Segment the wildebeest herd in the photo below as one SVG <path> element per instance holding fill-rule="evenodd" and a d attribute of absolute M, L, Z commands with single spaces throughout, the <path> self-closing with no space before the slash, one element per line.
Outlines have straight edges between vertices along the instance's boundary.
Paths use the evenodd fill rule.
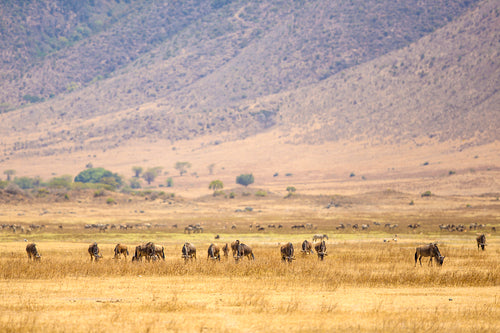
<path fill-rule="evenodd" d="M 144 257 L 147 262 L 160 260 L 161 259 L 165 260 L 165 254 L 164 247 L 160 245 L 155 245 L 152 241 L 136 246 L 131 262 L 138 261 L 142 261 Z M 434 259 L 439 266 L 443 265 L 445 256 L 441 255 L 437 243 L 430 243 L 416 248 L 414 258 L 416 266 L 418 260 L 422 267 L 421 257 L 429 257 L 429 265 L 431 265 Z M 226 243 L 222 248 L 223 256 L 228 258 L 230 249 L 232 251 L 232 255 L 236 262 L 246 257 L 250 260 L 254 260 L 255 256 L 251 247 L 237 240 L 230 244 Z M 328 239 L 328 235 L 314 235 L 313 240 L 321 240 L 314 244 L 305 239 L 301 246 L 301 253 L 305 255 L 314 254 L 315 250 L 319 260 L 323 260 L 327 253 L 326 243 L 324 239 Z M 289 242 L 280 247 L 280 252 L 282 261 L 291 263 L 295 258 L 293 243 Z M 190 260 L 196 260 L 196 247 L 191 243 L 187 242 L 183 244 L 181 251 L 181 256 L 186 262 Z M 208 247 L 207 254 L 207 260 L 221 260 L 221 248 L 216 244 L 212 244 Z M 41 256 L 35 243 L 30 243 L 26 246 L 26 250 L 29 260 L 39 261 Z M 88 246 L 88 252 L 90 256 L 90 260 L 96 262 L 103 257 L 100 251 L 98 244 L 95 242 Z M 119 243 L 115 246 L 113 259 L 119 259 L 122 255 L 126 259 L 129 254 L 127 246 Z M 486 244 L 486 235 L 482 234 L 476 237 L 478 251 L 481 248 L 484 252 Z"/>

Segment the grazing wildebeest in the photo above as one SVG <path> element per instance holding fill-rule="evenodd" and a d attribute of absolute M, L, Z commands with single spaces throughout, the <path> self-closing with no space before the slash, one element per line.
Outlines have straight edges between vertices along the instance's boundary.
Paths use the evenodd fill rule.
<path fill-rule="evenodd" d="M 122 244 L 117 244 L 115 247 L 114 251 L 114 255 L 113 259 L 119 259 L 121 254 L 122 255 L 125 257 L 125 260 L 129 254 L 129 252 L 127 246 Z"/>
<path fill-rule="evenodd" d="M 317 234 L 313 236 L 312 241 L 314 242 L 318 240 L 322 240 L 321 241 L 326 238 L 328 241 L 328 236 L 325 234 Z"/>
<path fill-rule="evenodd" d="M 26 246 L 26 250 L 28 257 L 29 260 L 40 260 L 41 256 L 38 252 L 37 248 L 35 243 L 31 243 Z"/>
<path fill-rule="evenodd" d="M 255 257 L 252 250 L 248 245 L 242 243 L 241 244 L 239 240 L 236 240 L 235 243 L 237 247 L 237 251 L 235 259 L 237 261 L 241 259 L 246 256 L 248 258 L 253 260 L 256 258 Z"/>
<path fill-rule="evenodd" d="M 477 236 L 477 238 L 476 238 L 478 250 L 479 250 L 480 246 L 482 250 L 484 250 L 486 245 L 486 238 L 484 234 L 480 234 L 482 235 Z"/>
<path fill-rule="evenodd" d="M 156 245 L 154 246 L 155 250 L 155 254 L 157 257 L 162 259 L 165 260 L 164 247 L 160 245 Z"/>
<path fill-rule="evenodd" d="M 194 245 L 190 243 L 187 242 L 183 245 L 182 250 L 182 256 L 186 261 L 189 259 L 196 259 L 196 249 Z"/>
<path fill-rule="evenodd" d="M 282 261 L 288 261 L 289 263 L 293 260 L 295 259 L 294 256 L 294 249 L 293 244 L 289 242 L 290 243 L 284 244 L 286 245 L 281 246 L 281 253 Z"/>
<path fill-rule="evenodd" d="M 156 257 L 156 248 L 154 244 L 152 242 L 148 242 L 148 243 L 136 246 L 134 256 L 132 257 L 132 261 L 142 261 L 142 257 L 145 257 L 148 262 L 152 259 L 154 260 Z"/>
<path fill-rule="evenodd" d="M 226 243 L 222 249 L 224 254 L 224 257 L 228 257 L 229 249 L 229 245 Z"/>
<path fill-rule="evenodd" d="M 317 253 L 319 259 L 322 260 L 325 258 L 323 257 L 327 255 L 326 244 L 324 240 L 319 243 L 315 244 L 315 246 L 314 247 Z"/>
<path fill-rule="evenodd" d="M 99 258 L 102 258 L 102 256 L 100 253 L 100 251 L 97 243 L 95 242 L 89 246 L 88 251 L 89 254 L 92 262 L 94 260 L 97 262 Z"/>
<path fill-rule="evenodd" d="M 208 252 L 207 260 L 210 259 L 214 260 L 218 260 L 220 261 L 220 247 L 212 243 L 209 247 L 207 252 Z"/>
<path fill-rule="evenodd" d="M 236 254 L 238 249 L 238 245 L 236 241 L 235 241 L 230 244 L 230 246 L 232 251 L 232 255 L 234 258 Z"/>
<path fill-rule="evenodd" d="M 441 255 L 437 245 L 437 243 L 429 243 L 429 244 L 422 246 L 420 246 L 416 248 L 415 257 L 415 267 L 418 259 L 420 263 L 421 267 L 422 265 L 421 258 L 424 257 L 430 257 L 429 264 L 432 264 L 432 260 L 434 257 L 440 266 L 444 263 L 443 262 L 445 257 Z"/>
<path fill-rule="evenodd" d="M 310 254 L 315 252 L 312 249 L 312 243 L 307 240 L 303 240 L 305 241 L 302 244 L 302 248 L 301 252 L 305 254 Z"/>

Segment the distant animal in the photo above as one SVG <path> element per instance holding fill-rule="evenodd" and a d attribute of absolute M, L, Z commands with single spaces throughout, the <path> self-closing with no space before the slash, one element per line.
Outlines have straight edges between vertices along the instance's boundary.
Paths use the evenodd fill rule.
<path fill-rule="evenodd" d="M 144 256 L 148 262 L 152 259 L 155 260 L 156 258 L 156 248 L 154 244 L 155 243 L 149 242 L 147 243 L 136 246 L 134 256 L 132 257 L 132 261 L 141 261 Z"/>
<path fill-rule="evenodd" d="M 314 253 L 313 249 L 312 248 L 312 243 L 307 240 L 303 240 L 305 241 L 302 244 L 302 248 L 301 252 L 305 254 L 309 254 Z"/>
<path fill-rule="evenodd" d="M 228 257 L 229 249 L 229 247 L 227 243 L 226 243 L 222 249 L 224 254 L 224 257 Z"/>
<path fill-rule="evenodd" d="M 477 236 L 477 238 L 476 238 L 478 250 L 479 250 L 480 246 L 483 251 L 484 251 L 486 244 L 486 238 L 484 234 L 480 234 L 482 235 Z"/>
<path fill-rule="evenodd" d="M 318 240 L 319 240 L 323 241 L 321 240 L 326 239 L 328 240 L 328 236 L 325 234 L 317 234 L 313 236 L 312 241 L 315 242 Z"/>
<path fill-rule="evenodd" d="M 429 243 L 429 244 L 417 247 L 416 249 L 415 256 L 415 267 L 417 263 L 417 258 L 419 261 L 421 266 L 422 266 L 422 262 L 421 261 L 422 257 L 430 257 L 429 264 L 430 266 L 432 263 L 432 259 L 435 258 L 437 263 L 441 266 L 442 266 L 445 257 L 441 255 L 437 245 L 437 243 Z"/>
<path fill-rule="evenodd" d="M 289 242 L 290 243 L 284 244 L 286 245 L 281 246 L 281 255 L 282 261 L 288 261 L 289 263 L 295 260 L 294 253 L 294 249 L 293 244 Z"/>
<path fill-rule="evenodd" d="M 182 258 L 186 259 L 184 260 L 186 261 L 190 259 L 196 259 L 196 249 L 194 245 L 190 243 L 187 242 L 183 245 L 182 250 Z"/>
<path fill-rule="evenodd" d="M 97 262 L 102 256 L 100 253 L 100 251 L 97 243 L 95 242 L 89 246 L 88 251 L 91 261 L 95 261 Z"/>
<path fill-rule="evenodd" d="M 129 254 L 129 252 L 127 246 L 122 244 L 117 244 L 115 247 L 114 251 L 114 255 L 113 259 L 119 259 L 122 254 L 125 258 L 126 259 Z"/>
<path fill-rule="evenodd" d="M 237 247 L 237 251 L 235 259 L 237 261 L 243 258 L 244 257 L 246 257 L 253 260 L 255 259 L 252 249 L 247 245 L 239 242 L 241 241 L 237 240 L 235 242 Z"/>
<path fill-rule="evenodd" d="M 324 240 L 319 243 L 315 244 L 315 246 L 314 247 L 317 253 L 319 259 L 322 260 L 323 260 L 326 255 L 327 255 L 326 244 Z"/>
<path fill-rule="evenodd" d="M 159 258 L 158 259 L 160 258 L 164 260 L 165 260 L 164 247 L 160 245 L 155 245 L 154 247 L 155 251 L 155 255 Z"/>
<path fill-rule="evenodd" d="M 220 247 L 214 244 L 211 244 L 209 247 L 207 252 L 208 252 L 207 260 L 211 259 L 212 260 L 219 260 L 220 262 Z"/>
<path fill-rule="evenodd" d="M 28 257 L 29 260 L 36 260 L 36 261 L 40 260 L 41 256 L 38 251 L 35 243 L 30 243 L 26 245 L 26 250 Z"/>

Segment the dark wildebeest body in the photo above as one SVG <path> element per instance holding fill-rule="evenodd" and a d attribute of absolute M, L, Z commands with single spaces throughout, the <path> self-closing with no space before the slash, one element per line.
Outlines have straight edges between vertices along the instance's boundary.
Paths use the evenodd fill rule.
<path fill-rule="evenodd" d="M 152 259 L 156 259 L 156 249 L 155 245 L 151 242 L 150 242 L 136 246 L 135 253 L 133 257 L 132 256 L 132 261 L 137 261 L 141 260 L 142 262 L 142 257 L 145 257 L 148 262 Z"/>
<path fill-rule="evenodd" d="M 430 243 L 427 245 L 421 246 L 416 248 L 415 257 L 415 267 L 418 259 L 420 263 L 421 267 L 422 266 L 422 262 L 421 261 L 422 257 L 430 257 L 429 264 L 432 264 L 432 260 L 434 257 L 440 266 L 442 265 L 444 260 L 444 256 L 441 255 L 436 243 Z"/>
<path fill-rule="evenodd" d="M 239 242 L 241 241 L 237 240 L 235 242 L 237 249 L 237 251 L 235 259 L 237 261 L 241 259 L 246 256 L 248 258 L 254 260 L 255 258 L 252 249 L 247 245 Z"/>
<path fill-rule="evenodd" d="M 89 256 L 90 254 L 91 261 L 95 261 L 94 260 L 97 262 L 102 256 L 100 253 L 100 251 L 97 243 L 95 242 L 89 246 L 88 250 Z"/>
<path fill-rule="evenodd" d="M 302 250 L 301 252 L 305 254 L 309 254 L 314 253 L 314 252 L 312 248 L 312 243 L 307 240 L 303 240 L 305 241 L 302 244 Z"/>
<path fill-rule="evenodd" d="M 222 249 L 223 251 L 224 257 L 228 257 L 229 249 L 229 245 L 226 243 Z"/>
<path fill-rule="evenodd" d="M 476 238 L 478 250 L 479 250 L 480 246 L 482 250 L 484 250 L 486 245 L 486 239 L 484 234 L 481 234 Z"/>
<path fill-rule="evenodd" d="M 290 243 L 284 244 L 286 245 L 281 246 L 281 253 L 282 261 L 288 261 L 289 263 L 293 261 L 295 259 L 294 256 L 294 249 L 293 244 L 289 242 Z"/>
<path fill-rule="evenodd" d="M 119 259 L 122 254 L 125 258 L 126 259 L 129 254 L 129 252 L 127 246 L 122 244 L 118 244 L 115 246 L 114 253 L 114 258 L 112 259 Z"/>
<path fill-rule="evenodd" d="M 319 243 L 317 243 L 314 247 L 317 253 L 319 259 L 322 260 L 325 258 L 323 257 L 327 255 L 326 251 L 326 244 L 324 240 Z"/>
<path fill-rule="evenodd" d="M 237 241 L 233 241 L 235 242 L 232 242 L 230 246 L 231 246 L 232 254 L 234 258 L 235 256 L 236 255 L 238 250 L 238 246 Z"/>
<path fill-rule="evenodd" d="M 185 243 L 182 248 L 182 256 L 186 261 L 189 259 L 196 259 L 196 249 L 194 245 L 190 243 Z"/>
<path fill-rule="evenodd" d="M 207 260 L 210 259 L 215 260 L 219 260 L 220 262 L 220 250 L 219 246 L 215 245 L 216 244 L 211 244 L 209 247 L 207 252 L 208 252 Z"/>
<path fill-rule="evenodd" d="M 26 250 L 28 257 L 29 260 L 40 260 L 41 256 L 38 252 L 37 248 L 35 243 L 31 243 L 26 246 Z"/>

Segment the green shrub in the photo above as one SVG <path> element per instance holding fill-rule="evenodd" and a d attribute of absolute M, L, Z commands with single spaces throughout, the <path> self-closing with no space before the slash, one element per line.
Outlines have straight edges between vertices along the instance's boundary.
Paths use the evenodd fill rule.
<path fill-rule="evenodd" d="M 229 195 L 230 200 L 231 199 L 234 199 L 236 196 L 237 195 L 233 192 L 232 191 Z"/>
<path fill-rule="evenodd" d="M 262 190 L 260 190 L 256 192 L 255 195 L 256 196 L 261 197 L 265 197 L 267 194 L 267 192 Z"/>
<path fill-rule="evenodd" d="M 105 193 L 104 189 L 99 189 L 94 192 L 94 197 L 101 197 L 105 195 Z"/>
<path fill-rule="evenodd" d="M 422 196 L 420 197 L 428 197 L 432 196 L 432 195 L 431 191 L 426 191 L 420 195 Z"/>
<path fill-rule="evenodd" d="M 116 204 L 116 202 L 113 198 L 109 197 L 110 198 L 107 198 L 106 202 L 108 205 L 115 204 Z"/>

